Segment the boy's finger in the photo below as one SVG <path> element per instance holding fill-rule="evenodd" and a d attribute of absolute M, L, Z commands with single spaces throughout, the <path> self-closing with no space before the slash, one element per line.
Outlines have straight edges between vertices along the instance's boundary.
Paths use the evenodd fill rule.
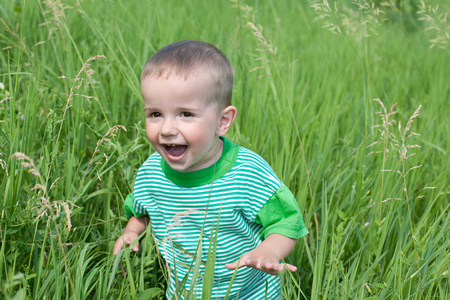
<path fill-rule="evenodd" d="M 293 272 L 297 271 L 297 267 L 290 264 L 280 264 L 278 267 L 278 271 L 283 271 L 287 269 L 292 272 Z"/>
<path fill-rule="evenodd" d="M 237 268 L 238 269 L 244 266 L 246 266 L 245 260 L 246 262 L 246 260 L 241 259 L 239 260 L 238 260 L 234 262 L 229 264 L 225 264 L 225 267 L 230 270 L 233 270 Z"/>
<path fill-rule="evenodd" d="M 236 269 L 237 263 L 237 261 L 229 264 L 225 264 L 225 266 L 228 270 L 232 270 Z"/>
<path fill-rule="evenodd" d="M 134 252 L 138 252 L 139 250 L 139 242 L 137 241 L 135 245 L 134 245 L 132 249 Z"/>
<path fill-rule="evenodd" d="M 276 270 L 276 265 L 274 265 L 274 264 L 270 262 L 266 262 L 264 265 L 264 268 L 268 270 Z"/>
<path fill-rule="evenodd" d="M 117 240 L 114 245 L 113 250 L 113 255 L 119 254 L 118 253 L 119 251 L 123 249 L 123 244 L 121 240 Z"/>
<path fill-rule="evenodd" d="M 244 260 L 242 261 L 244 261 L 243 266 L 251 267 L 256 268 L 258 267 L 258 261 L 254 259 L 248 258 Z"/>
<path fill-rule="evenodd" d="M 297 271 L 297 267 L 289 264 L 286 264 L 287 268 L 292 272 L 293 272 Z"/>

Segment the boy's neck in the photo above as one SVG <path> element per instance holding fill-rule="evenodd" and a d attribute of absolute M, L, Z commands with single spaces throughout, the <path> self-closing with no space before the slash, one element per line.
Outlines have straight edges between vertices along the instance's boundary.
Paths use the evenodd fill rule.
<path fill-rule="evenodd" d="M 218 141 L 217 150 L 215 156 L 213 164 L 217 162 L 220 158 L 223 152 L 223 146 L 224 142 L 223 141 L 219 136 Z"/>

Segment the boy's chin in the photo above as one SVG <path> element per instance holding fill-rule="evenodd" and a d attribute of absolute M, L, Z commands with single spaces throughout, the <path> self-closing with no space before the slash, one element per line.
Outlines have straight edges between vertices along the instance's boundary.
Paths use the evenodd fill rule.
<path fill-rule="evenodd" d="M 180 172 L 187 172 L 186 169 L 188 168 L 180 167 L 179 165 L 175 165 L 168 163 L 169 166 L 174 170 Z"/>
<path fill-rule="evenodd" d="M 181 163 L 179 164 L 172 162 L 166 159 L 165 161 L 172 169 L 176 171 L 185 173 L 197 171 L 201 169 L 201 168 L 196 167 L 196 165 L 192 166 L 192 165 L 181 164 Z"/>
<path fill-rule="evenodd" d="M 169 159 L 163 156 L 164 159 L 168 166 L 172 169 L 179 172 L 186 172 L 190 171 L 188 169 L 189 167 L 184 164 L 180 163 L 175 163 Z"/>

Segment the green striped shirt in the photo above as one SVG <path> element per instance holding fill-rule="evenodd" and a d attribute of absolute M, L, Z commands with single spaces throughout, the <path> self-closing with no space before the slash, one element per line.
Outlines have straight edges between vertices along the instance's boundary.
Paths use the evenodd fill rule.
<path fill-rule="evenodd" d="M 223 298 L 227 291 L 234 271 L 227 270 L 224 265 L 236 261 L 244 254 L 257 247 L 265 237 L 272 233 L 278 233 L 295 239 L 307 234 L 298 206 L 292 194 L 276 176 L 268 164 L 259 155 L 224 138 L 223 152 L 220 159 L 213 165 L 207 168 L 192 172 L 178 172 L 170 168 L 157 152 L 152 154 L 140 168 L 136 180 L 134 190 L 134 210 L 136 216 L 149 215 L 159 250 L 170 268 L 170 279 L 166 293 L 166 298 L 171 299 L 176 288 L 176 282 L 180 282 L 188 272 L 188 279 L 184 288 L 189 289 L 193 280 L 197 296 L 201 296 L 205 263 L 198 263 L 200 276 L 195 276 L 193 270 L 188 270 L 199 245 L 197 257 L 201 257 L 202 262 L 206 262 L 211 236 L 218 235 L 215 267 L 214 271 L 212 299 Z M 252 268 L 243 268 L 238 270 L 230 291 L 230 299 L 264 299 L 267 291 L 267 299 L 278 299 L 280 295 L 280 280 L 278 276 L 270 275 Z M 217 221 L 220 217 L 219 227 L 216 233 Z"/>

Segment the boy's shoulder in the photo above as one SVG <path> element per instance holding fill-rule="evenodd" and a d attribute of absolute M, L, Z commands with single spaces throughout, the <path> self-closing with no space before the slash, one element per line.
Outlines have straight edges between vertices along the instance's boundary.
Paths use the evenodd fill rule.
<path fill-rule="evenodd" d="M 253 178 L 257 178 L 258 182 L 264 182 L 272 184 L 279 186 L 281 182 L 267 161 L 259 154 L 253 151 L 242 146 L 239 147 L 239 153 L 235 165 L 233 169 L 238 173 L 242 173 Z"/>
<path fill-rule="evenodd" d="M 259 154 L 253 151 L 242 146 L 240 146 L 239 150 L 239 154 L 236 163 L 236 165 L 247 165 L 252 167 L 258 170 L 271 171 L 269 172 L 273 173 L 273 171 L 271 167 L 267 161 Z"/>
<path fill-rule="evenodd" d="M 264 200 L 268 198 L 284 184 L 281 181 L 274 172 L 269 164 L 262 156 L 255 152 L 242 146 L 239 146 L 239 153 L 233 168 L 221 179 L 232 187 L 236 185 L 242 194 L 250 193 L 253 197 L 262 197 Z M 255 195 L 256 190 L 258 196 Z"/>

